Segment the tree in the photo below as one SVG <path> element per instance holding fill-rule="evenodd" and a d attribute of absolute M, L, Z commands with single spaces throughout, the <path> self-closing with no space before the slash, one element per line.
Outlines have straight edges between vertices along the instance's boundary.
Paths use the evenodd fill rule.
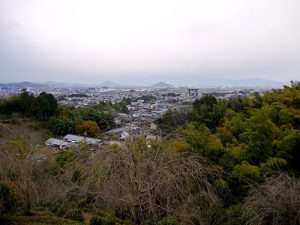
<path fill-rule="evenodd" d="M 217 134 L 218 136 L 222 141 L 225 146 L 234 145 L 232 144 L 237 144 L 240 138 L 240 135 L 245 132 L 248 126 L 247 121 L 248 119 L 241 113 L 235 113 L 235 112 L 231 110 L 227 110 L 226 116 L 224 117 L 224 121 L 223 126 L 218 128 L 217 130 Z"/>
<path fill-rule="evenodd" d="M 230 99 L 229 97 L 228 103 L 228 107 L 232 109 L 232 110 L 236 112 L 240 112 L 244 110 L 244 108 L 243 101 L 241 97 L 231 97 Z"/>
<path fill-rule="evenodd" d="M 179 132 L 185 138 L 187 143 L 190 145 L 190 151 L 199 153 L 204 156 L 208 157 L 212 160 L 217 161 L 223 152 L 224 149 L 222 144 L 220 140 L 216 135 L 212 134 L 210 130 L 203 124 L 202 124 L 197 127 L 194 125 L 190 123 L 191 124 L 188 124 L 186 128 Z"/>
<path fill-rule="evenodd" d="M 156 121 L 159 126 L 164 132 L 164 134 L 170 134 L 171 131 L 174 131 L 179 127 L 185 124 L 187 120 L 187 115 L 183 113 L 177 112 L 173 112 L 173 111 L 169 109 L 169 110 L 165 112 L 163 116 Z"/>
<path fill-rule="evenodd" d="M 65 135 L 70 133 L 74 133 L 76 124 L 73 120 L 67 118 L 61 117 L 51 117 L 50 122 L 49 120 L 50 127 L 52 131 L 55 135 Z"/>
<path fill-rule="evenodd" d="M 293 169 L 297 171 L 300 171 L 300 167 L 299 163 L 300 159 L 300 132 L 297 130 L 292 130 L 281 139 L 278 144 L 278 150 L 276 154 L 277 157 L 279 157 L 283 158 L 289 162 L 289 166 Z"/>
<path fill-rule="evenodd" d="M 3 114 L 9 115 L 13 113 L 14 112 L 20 112 L 21 108 L 20 103 L 20 97 L 18 96 L 13 96 L 8 99 L 5 99 L 1 101 L 0 106 L 0 113 Z"/>
<path fill-rule="evenodd" d="M 78 112 L 79 116 L 82 120 L 89 120 L 97 122 L 98 125 L 101 130 L 107 130 L 112 129 L 115 125 L 114 121 L 114 117 L 111 113 L 105 112 L 102 110 L 92 107 L 86 107 L 75 110 Z"/>
<path fill-rule="evenodd" d="M 21 113 L 22 113 L 27 116 L 31 116 L 32 114 L 32 105 L 34 100 L 34 96 L 33 95 L 29 95 L 29 93 L 25 90 L 27 89 L 23 89 L 20 95 L 20 100 L 19 98 L 20 103 L 20 107 Z"/>
<path fill-rule="evenodd" d="M 155 222 L 170 212 L 184 224 L 201 224 L 202 221 L 208 221 L 212 215 L 215 208 L 217 197 L 212 187 L 209 183 L 209 180 L 219 176 L 217 170 L 211 169 L 204 159 L 194 154 L 183 154 L 171 152 L 161 149 L 161 143 L 150 148 L 146 147 L 146 140 L 141 140 L 133 142 L 129 140 L 122 149 L 111 151 L 102 151 L 89 161 L 90 168 L 87 170 L 86 179 L 84 183 L 95 196 L 96 204 L 105 205 L 110 208 L 120 208 L 126 210 L 136 224 L 146 224 L 147 219 L 150 218 Z"/>
<path fill-rule="evenodd" d="M 76 133 L 80 134 L 84 134 L 85 132 L 89 135 L 95 137 L 99 135 L 100 133 L 100 129 L 95 121 L 91 121 L 90 120 L 86 121 L 82 121 L 79 125 L 76 126 L 75 131 Z"/>
<path fill-rule="evenodd" d="M 247 218 L 247 224 L 252 225 L 263 225 L 268 224 L 272 225 L 293 224 L 300 224 L 300 183 L 299 179 L 296 179 L 285 174 L 280 174 L 279 176 L 275 177 L 268 178 L 267 181 L 259 186 L 255 185 L 252 186 L 249 196 L 245 199 L 245 203 L 243 204 L 244 212 L 242 216 Z"/>
<path fill-rule="evenodd" d="M 272 154 L 272 144 L 274 136 L 273 133 L 273 124 L 269 119 L 262 111 L 258 111 L 250 118 L 248 128 L 242 135 L 242 137 L 245 141 L 247 145 L 244 157 L 248 161 L 256 165 L 260 165 L 258 164 L 266 161 L 268 157 Z"/>
<path fill-rule="evenodd" d="M 216 128 L 222 124 L 224 115 L 225 115 L 226 109 L 226 104 L 223 103 L 225 102 L 218 102 L 216 98 L 213 96 L 209 95 L 205 95 L 199 99 L 195 100 L 193 104 L 194 112 L 194 117 L 193 119 L 199 122 L 204 123 L 210 129 L 214 132 L 216 131 Z"/>
<path fill-rule="evenodd" d="M 52 94 L 48 94 L 44 92 L 42 92 L 38 97 L 34 99 L 32 106 L 32 109 L 34 114 L 37 119 L 44 120 L 48 120 L 48 118 L 52 116 L 56 113 L 57 109 L 57 102 L 53 95 Z"/>
<path fill-rule="evenodd" d="M 196 109 L 200 108 L 201 105 L 205 105 L 209 107 L 211 110 L 213 106 L 213 105 L 217 104 L 217 100 L 214 96 L 210 95 L 205 95 L 200 98 L 201 99 L 196 99 L 193 104 L 194 108 Z"/>

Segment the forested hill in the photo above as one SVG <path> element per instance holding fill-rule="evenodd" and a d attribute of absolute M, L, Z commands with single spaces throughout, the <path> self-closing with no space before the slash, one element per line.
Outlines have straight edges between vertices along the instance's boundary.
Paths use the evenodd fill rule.
<path fill-rule="evenodd" d="M 90 128 L 90 134 L 96 136 L 113 126 L 113 113 L 124 108 L 128 99 L 116 105 L 102 103 L 96 106 L 78 109 L 57 106 L 54 96 L 44 93 L 37 97 L 30 96 L 25 91 L 18 96 L 0 101 L 1 124 L 9 128 L 9 133 L 1 130 L 0 161 L 0 221 L 12 221 L 24 214 L 36 213 L 37 209 L 42 209 L 58 216 L 93 225 L 102 224 L 142 224 L 177 225 L 181 224 L 228 225 L 244 224 L 263 225 L 300 224 L 300 84 L 292 81 L 290 86 L 259 95 L 257 92 L 253 97 L 235 98 L 220 100 L 208 95 L 196 100 L 190 112 L 186 113 L 168 111 L 162 118 L 156 121 L 161 131 L 162 137 L 150 140 L 143 137 L 130 138 L 119 145 L 106 146 L 92 152 L 82 143 L 76 147 L 63 151 L 59 151 L 47 160 L 36 163 L 31 155 L 38 151 L 33 143 L 36 133 L 46 132 L 37 126 L 22 131 L 23 123 L 16 121 L 12 125 L 10 117 L 15 113 L 34 122 L 39 121 L 43 128 L 55 134 L 61 135 L 67 132 L 73 132 L 85 125 Z M 104 118 L 112 123 L 102 123 Z"/>
<path fill-rule="evenodd" d="M 218 100 L 212 96 L 204 96 L 193 103 L 193 111 L 187 114 L 169 111 L 162 118 L 157 121 L 164 134 L 171 139 L 175 150 L 192 152 L 208 158 L 220 168 L 226 175 L 225 183 L 220 183 L 227 187 L 234 200 L 230 204 L 236 202 L 227 209 L 227 213 L 237 213 L 236 218 L 223 224 L 295 224 L 300 222 L 294 218 L 299 217 L 300 204 L 300 184 L 299 180 L 300 170 L 300 83 L 291 81 L 291 86 L 265 93 L 264 95 L 255 94 L 252 98 L 233 98 L 226 100 Z M 250 186 L 260 184 L 257 188 L 251 189 Z M 253 216 L 252 220 L 241 215 Z M 290 211 L 285 207 L 291 207 Z"/>
<path fill-rule="evenodd" d="M 253 98 L 232 98 L 228 100 L 218 100 L 212 96 L 204 96 L 193 103 L 193 111 L 187 115 L 180 113 L 176 113 L 169 111 L 158 122 L 163 130 L 172 130 L 181 137 L 176 141 L 181 142 L 182 146 L 187 145 L 190 150 L 205 156 L 221 166 L 225 170 L 239 177 L 247 177 L 260 180 L 269 170 L 288 170 L 296 173 L 300 173 L 300 85 L 296 82 L 292 82 L 290 87 L 286 87 L 283 89 L 275 90 L 266 93 L 262 96 L 256 93 Z M 251 174 L 247 169 L 252 170 Z"/>

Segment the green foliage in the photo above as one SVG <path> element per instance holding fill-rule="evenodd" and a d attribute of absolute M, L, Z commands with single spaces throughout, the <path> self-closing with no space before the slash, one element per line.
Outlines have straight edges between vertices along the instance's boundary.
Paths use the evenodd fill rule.
<path fill-rule="evenodd" d="M 35 98 L 32 104 L 32 108 L 33 114 L 37 119 L 42 120 L 47 120 L 56 113 L 57 109 L 57 102 L 53 95 L 52 94 L 48 94 L 44 92 L 43 92 L 36 98 Z"/>
<path fill-rule="evenodd" d="M 228 148 L 225 149 L 224 153 L 221 157 L 218 163 L 226 169 L 224 170 L 231 171 L 235 165 L 239 164 L 242 160 L 242 159 L 244 152 L 243 147 L 240 145 L 236 146 L 232 146 Z"/>
<path fill-rule="evenodd" d="M 90 221 L 90 225 L 113 225 L 120 224 L 120 220 L 112 214 L 105 214 L 101 215 L 93 215 Z"/>
<path fill-rule="evenodd" d="M 51 117 L 49 122 L 49 126 L 52 131 L 55 135 L 65 135 L 71 133 L 75 133 L 76 129 L 75 128 L 86 121 L 92 121 L 92 123 L 97 123 L 91 127 L 97 127 L 104 131 L 112 128 L 115 126 L 113 114 L 106 112 L 106 109 L 111 109 L 110 105 L 105 103 L 101 103 L 98 105 L 94 106 L 75 109 L 73 108 L 68 108 L 64 107 L 59 109 L 61 111 L 55 116 Z M 88 135 L 96 136 L 100 131 L 92 132 Z M 82 130 L 77 132 L 82 133 L 86 130 Z M 89 132 L 88 130 L 85 131 Z M 90 127 L 92 126 L 87 126 Z"/>
<path fill-rule="evenodd" d="M 229 207 L 229 208 L 225 210 L 225 216 L 224 214 L 225 219 L 222 222 L 223 225 L 240 225 L 247 224 L 247 219 L 243 216 L 244 212 L 243 206 L 240 204 L 236 204 L 238 205 L 233 205 Z"/>
<path fill-rule="evenodd" d="M 211 132 L 204 124 L 200 125 L 197 127 L 191 123 L 186 126 L 186 128 L 179 132 L 186 140 L 186 142 L 191 146 L 190 151 L 197 152 L 203 155 L 204 156 L 208 157 L 212 160 L 218 160 L 218 159 L 223 152 L 224 148 L 221 142 L 216 135 L 211 134 Z"/>
<path fill-rule="evenodd" d="M 265 169 L 272 170 L 279 170 L 284 169 L 287 165 L 287 161 L 284 159 L 276 157 L 271 157 L 273 158 L 269 158 L 266 162 L 267 163 L 261 163 L 260 167 Z"/>
<path fill-rule="evenodd" d="M 182 224 L 176 219 L 176 217 L 169 215 L 170 216 L 166 216 L 161 219 L 158 223 L 158 225 L 178 225 Z"/>
<path fill-rule="evenodd" d="M 98 125 L 101 130 L 105 130 L 113 128 L 115 124 L 114 123 L 114 118 L 112 114 L 107 112 L 104 106 L 102 108 L 103 103 L 100 105 L 95 106 L 91 107 L 88 107 L 77 109 L 78 116 L 80 117 L 80 120 L 88 120 L 95 121 Z M 109 106 L 107 105 L 106 105 L 107 107 Z"/>
<path fill-rule="evenodd" d="M 218 179 L 213 182 L 214 187 L 217 192 L 217 193 L 222 194 L 226 193 L 229 187 L 229 185 L 227 181 L 221 178 Z"/>
<path fill-rule="evenodd" d="M 0 113 L 3 114 L 10 115 L 14 112 L 19 112 L 21 111 L 20 96 L 13 96 L 8 99 L 3 99 L 0 103 Z"/>
<path fill-rule="evenodd" d="M 140 97 L 135 100 L 144 100 L 145 102 L 149 102 L 156 99 L 156 97 L 151 95 L 144 95 Z"/>
<path fill-rule="evenodd" d="M 127 105 L 130 105 L 132 100 L 129 98 L 123 98 L 122 101 L 119 102 L 114 104 L 113 107 L 117 112 L 126 113 L 128 113 L 128 110 Z"/>
<path fill-rule="evenodd" d="M 70 210 L 66 213 L 64 217 L 68 219 L 69 219 L 82 222 L 83 220 L 84 222 L 84 219 L 82 211 L 79 209 L 72 209 Z"/>
<path fill-rule="evenodd" d="M 263 105 L 263 97 L 257 92 L 256 91 L 253 95 L 253 97 L 251 103 L 251 107 L 253 108 L 260 109 Z"/>
<path fill-rule="evenodd" d="M 102 217 L 96 215 L 92 216 L 92 217 L 90 221 L 90 225 L 104 225 L 105 223 L 104 219 Z"/>
<path fill-rule="evenodd" d="M 34 101 L 34 99 L 35 99 L 33 95 L 29 95 L 29 93 L 25 90 L 23 89 L 20 95 L 20 100 L 19 98 L 20 104 L 20 109 L 21 113 L 25 115 L 30 117 L 31 115 L 32 117 L 32 105 Z"/>
<path fill-rule="evenodd" d="M 246 178 L 254 179 L 258 179 L 260 176 L 260 171 L 259 167 L 249 164 L 249 162 L 245 161 L 244 161 L 240 164 L 236 165 L 233 169 L 232 173 L 232 177 L 237 179 L 240 180 Z"/>
<path fill-rule="evenodd" d="M 29 95 L 27 91 L 23 89 L 21 93 L 18 96 L 14 96 L 6 100 L 1 101 L 0 104 L 0 114 L 11 114 L 14 112 L 19 112 L 26 116 L 31 117 L 33 117 L 39 120 L 47 120 L 57 112 L 57 102 L 53 95 L 43 92 L 37 97 L 32 96 L 34 95 Z"/>
<path fill-rule="evenodd" d="M 166 144 L 166 149 L 170 150 L 174 152 L 184 152 L 188 151 L 190 147 L 186 140 L 187 139 L 181 138 L 176 138 L 169 140 Z"/>
<path fill-rule="evenodd" d="M 279 141 L 278 147 L 278 151 L 276 155 L 276 156 L 281 157 L 285 159 L 289 162 L 291 167 L 297 169 L 295 170 L 300 171 L 300 167 L 299 163 L 300 157 L 300 150 L 299 152 L 300 146 L 300 131 L 298 130 L 292 130 Z"/>
<path fill-rule="evenodd" d="M 169 133 L 170 130 L 174 130 L 179 127 L 183 125 L 187 122 L 187 115 L 183 113 L 177 112 L 173 112 L 172 110 L 168 110 L 162 117 L 163 118 L 159 118 L 156 122 L 158 125 L 164 132 Z"/>
<path fill-rule="evenodd" d="M 191 123 L 187 125 L 185 129 L 180 132 L 180 133 L 187 141 L 187 142 L 191 147 L 192 151 L 202 152 L 202 153 L 206 152 L 206 148 L 208 144 L 209 140 L 208 140 L 211 133 L 209 129 L 204 125 L 199 125 L 201 126 L 197 127 Z"/>
<path fill-rule="evenodd" d="M 17 204 L 17 200 L 13 189 L 6 184 L 7 183 L 0 182 L 0 217 L 5 215 L 8 214 L 15 213 L 16 208 Z"/>
<path fill-rule="evenodd" d="M 273 133 L 273 124 L 265 114 L 259 111 L 252 116 L 251 115 L 249 122 L 247 130 L 242 134 L 244 140 L 247 145 L 246 150 L 244 155 L 245 159 L 254 164 L 259 165 L 260 162 L 264 162 L 272 153 L 272 144 L 274 136 Z"/>
<path fill-rule="evenodd" d="M 11 145 L 15 152 L 15 153 L 19 159 L 25 159 L 27 157 L 28 151 L 29 151 L 27 146 L 24 140 L 20 139 L 14 139 L 10 141 L 9 140 L 10 145 Z"/>
<path fill-rule="evenodd" d="M 199 108 L 203 105 L 205 105 L 209 107 L 210 108 L 214 107 L 212 106 L 216 104 L 217 104 L 217 99 L 213 96 L 209 95 L 205 95 L 199 99 L 196 99 L 193 104 L 194 108 Z"/>
<path fill-rule="evenodd" d="M 76 122 L 73 121 L 67 118 L 51 117 L 50 122 L 50 128 L 55 135 L 65 135 L 70 133 L 74 133 L 75 131 Z"/>
<path fill-rule="evenodd" d="M 239 97 L 233 97 L 229 99 L 228 100 L 228 107 L 232 109 L 233 111 L 238 112 L 242 112 L 245 108 L 245 104 L 243 102 L 243 98 Z"/>
<path fill-rule="evenodd" d="M 199 99 L 195 100 L 193 104 L 194 110 L 193 114 L 192 119 L 198 122 L 203 123 L 210 129 L 214 132 L 216 131 L 217 127 L 221 125 L 223 121 L 223 118 L 225 114 L 226 110 L 226 104 L 223 103 L 225 102 L 218 102 L 216 98 L 214 96 L 206 95 Z"/>
<path fill-rule="evenodd" d="M 76 154 L 76 153 L 75 149 L 71 148 L 68 150 L 59 152 L 56 158 L 56 162 L 61 166 L 65 165 L 66 163 L 70 162 L 75 158 Z"/>
<path fill-rule="evenodd" d="M 32 215 L 22 216 L 16 216 L 6 223 L 1 223 L 4 224 L 13 224 L 32 225 L 81 225 L 84 223 L 55 216 L 50 212 L 46 211 L 34 211 Z"/>
<path fill-rule="evenodd" d="M 76 168 L 74 172 L 73 171 L 72 181 L 75 182 L 81 182 L 83 180 L 85 171 L 84 170 L 83 168 Z"/>
<path fill-rule="evenodd" d="M 244 115 L 240 113 L 236 113 L 230 110 L 228 110 L 224 119 L 223 127 L 219 128 L 217 134 L 221 136 L 225 143 L 232 144 L 236 139 L 236 143 L 240 138 L 240 135 L 245 132 L 248 126 L 248 121 Z M 221 135 L 226 135 L 226 132 L 228 133 L 227 136 L 230 136 L 228 137 L 224 136 L 224 137 Z"/>

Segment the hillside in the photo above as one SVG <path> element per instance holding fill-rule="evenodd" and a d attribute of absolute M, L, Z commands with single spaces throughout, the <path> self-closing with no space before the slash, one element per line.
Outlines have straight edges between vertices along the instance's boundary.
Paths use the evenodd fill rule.
<path fill-rule="evenodd" d="M 43 93 L 38 97 L 31 96 L 24 92 L 19 95 L 0 101 L 1 124 L 0 149 L 0 219 L 19 224 L 59 224 L 71 224 L 68 219 L 93 225 L 102 224 L 125 224 L 129 225 L 156 224 L 180 224 L 231 225 L 300 224 L 300 165 L 300 83 L 292 82 L 290 86 L 260 94 L 255 92 L 253 97 L 237 97 L 219 100 L 213 96 L 205 95 L 193 102 L 188 113 L 169 110 L 156 122 L 161 135 L 157 138 L 148 139 L 141 135 L 122 141 L 118 144 L 97 146 L 92 152 L 85 141 L 64 150 L 55 147 L 49 148 L 42 143 L 56 133 L 61 136 L 65 132 L 76 133 L 82 126 L 89 134 L 102 138 L 101 118 L 108 115 L 100 112 L 110 110 L 112 106 L 104 103 L 79 109 L 58 106 L 51 94 Z M 43 208 L 45 212 L 37 212 L 35 208 Z M 51 108 L 42 106 L 52 104 Z"/>
<path fill-rule="evenodd" d="M 110 81 L 106 81 L 98 85 L 101 87 L 107 87 L 111 88 L 116 87 L 120 87 L 121 85 Z"/>

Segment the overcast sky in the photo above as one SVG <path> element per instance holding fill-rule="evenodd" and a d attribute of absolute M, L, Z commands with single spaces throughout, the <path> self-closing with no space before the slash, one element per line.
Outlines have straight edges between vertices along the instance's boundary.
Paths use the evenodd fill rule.
<path fill-rule="evenodd" d="M 149 83 L 162 80 L 172 83 L 194 83 L 201 78 L 245 79 L 257 77 L 279 81 L 288 81 L 292 79 L 300 79 L 300 0 L 294 0 L 131 0 L 0 0 L 0 82 L 24 81 L 59 81 L 93 83 L 100 83 L 107 80 L 123 83 Z"/>

